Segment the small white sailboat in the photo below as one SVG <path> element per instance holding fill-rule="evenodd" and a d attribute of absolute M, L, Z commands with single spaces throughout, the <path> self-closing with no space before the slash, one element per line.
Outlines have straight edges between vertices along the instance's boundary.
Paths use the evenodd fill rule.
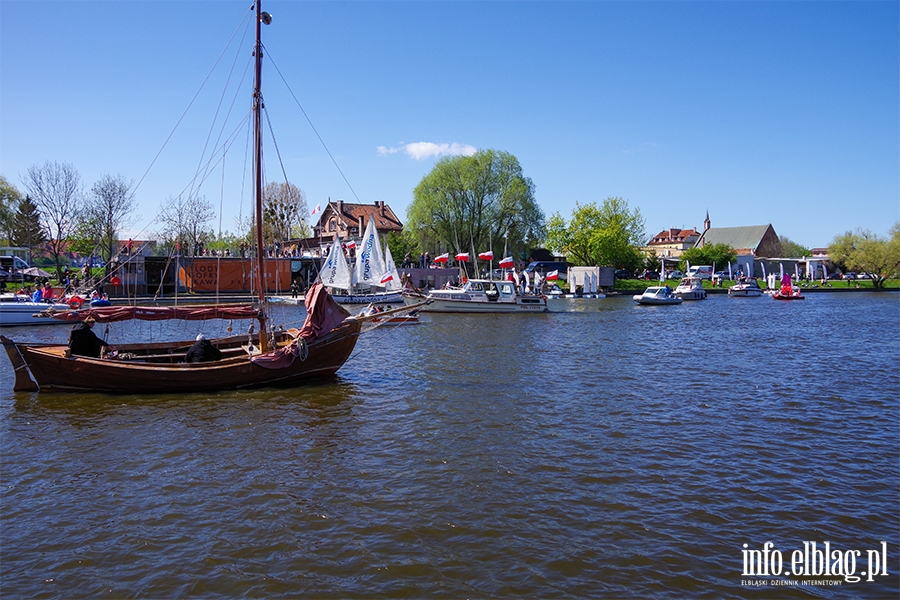
<path fill-rule="evenodd" d="M 340 241 L 337 237 L 329 255 L 320 272 L 320 279 L 326 287 L 332 288 L 332 296 L 337 302 L 345 304 L 396 303 L 403 302 L 399 289 L 399 275 L 395 275 L 396 269 L 390 270 L 386 267 L 373 217 L 371 215 L 362 239 L 354 268 L 350 270 L 343 253 Z M 396 289 L 389 288 L 384 291 L 378 291 L 374 288 L 385 287 L 392 281 L 396 281 Z"/>

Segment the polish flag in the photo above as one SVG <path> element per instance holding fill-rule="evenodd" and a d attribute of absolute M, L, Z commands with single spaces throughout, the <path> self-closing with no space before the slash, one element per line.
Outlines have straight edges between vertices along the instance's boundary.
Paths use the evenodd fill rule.
<path fill-rule="evenodd" d="M 439 263 L 444 263 L 448 262 L 449 258 L 449 253 L 446 253 L 441 255 L 434 258 L 432 262 Z"/>
<path fill-rule="evenodd" d="M 320 204 L 316 204 L 318 205 L 312 210 L 311 215 L 312 216 L 314 216 L 321 211 L 321 207 Z"/>
<path fill-rule="evenodd" d="M 493 259 L 493 255 L 492 251 L 487 251 L 489 252 L 485 252 L 478 254 L 478 258 L 481 260 L 491 260 Z"/>
<path fill-rule="evenodd" d="M 549 281 L 550 280 L 558 280 L 559 278 L 559 274 L 558 270 L 553 270 L 555 271 L 551 271 L 546 275 L 545 279 Z"/>
<path fill-rule="evenodd" d="M 514 266 L 514 261 L 512 257 L 506 257 L 501 260 L 499 264 L 500 269 L 501 268 L 513 268 Z"/>
<path fill-rule="evenodd" d="M 467 253 L 460 253 L 455 255 L 455 260 L 459 261 L 460 262 L 468 262 L 469 260 L 469 254 Z"/>
<path fill-rule="evenodd" d="M 356 242 L 354 241 L 348 241 L 345 246 L 348 250 L 350 249 L 354 249 L 356 246 Z"/>
<path fill-rule="evenodd" d="M 382 283 L 383 284 L 393 280 L 393 276 L 391 272 L 387 273 L 381 278 L 380 283 Z"/>

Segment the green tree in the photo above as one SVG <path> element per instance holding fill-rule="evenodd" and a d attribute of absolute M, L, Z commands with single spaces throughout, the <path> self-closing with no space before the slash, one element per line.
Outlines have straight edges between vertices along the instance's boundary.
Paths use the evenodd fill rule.
<path fill-rule="evenodd" d="M 547 224 L 547 245 L 553 251 L 565 254 L 570 263 L 581 266 L 611 266 L 634 271 L 644 263 L 644 256 L 639 249 L 645 238 L 645 221 L 638 208 L 630 209 L 627 201 L 619 197 L 609 197 L 599 206 L 594 202 L 583 205 L 577 202 L 569 223 L 558 213 L 553 214 Z"/>
<path fill-rule="evenodd" d="M 721 244 L 712 244 L 701 247 L 690 248 L 684 251 L 680 257 L 679 268 L 685 271 L 689 262 L 692 266 L 705 265 L 715 266 L 717 270 L 722 270 L 727 269 L 727 265 L 733 263 L 737 256 L 736 252 L 730 245 L 719 243 Z"/>
<path fill-rule="evenodd" d="M 409 230 L 405 228 L 404 230 L 398 233 L 393 231 L 387 235 L 387 243 L 390 248 L 392 256 L 396 264 L 399 268 L 408 252 L 415 263 L 418 259 L 418 245 L 413 235 L 408 234 Z"/>
<path fill-rule="evenodd" d="M 786 258 L 799 258 L 811 256 L 810 250 L 794 242 L 785 236 L 780 236 L 780 241 L 782 248 L 782 256 Z"/>
<path fill-rule="evenodd" d="M 886 239 L 868 230 L 859 229 L 855 232 L 847 232 L 834 238 L 828 249 L 831 259 L 844 270 L 850 270 L 862 272 L 871 275 L 875 288 L 882 288 L 886 279 L 900 272 L 900 223 L 895 223 L 890 232 L 891 237 Z"/>
<path fill-rule="evenodd" d="M 6 178 L 0 175 L 0 243 L 14 245 L 12 241 L 15 218 L 22 198 L 21 194 L 15 186 L 9 183 Z"/>
<path fill-rule="evenodd" d="M 421 251 L 467 251 L 473 256 L 490 248 L 497 249 L 507 247 L 509 252 L 518 254 L 527 253 L 528 244 L 539 242 L 545 235 L 544 214 L 534 200 L 534 185 L 530 178 L 525 177 L 516 157 L 506 152 L 491 150 L 483 150 L 471 155 L 442 158 L 415 188 L 413 200 L 407 211 L 407 228 Z"/>
<path fill-rule="evenodd" d="M 41 224 L 40 214 L 36 205 L 27 196 L 18 205 L 14 218 L 10 241 L 13 246 L 27 247 L 33 253 L 42 249 L 47 239 Z"/>

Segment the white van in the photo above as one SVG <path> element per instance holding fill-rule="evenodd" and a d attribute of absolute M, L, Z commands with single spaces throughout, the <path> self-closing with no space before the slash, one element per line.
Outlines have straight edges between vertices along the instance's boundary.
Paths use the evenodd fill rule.
<path fill-rule="evenodd" d="M 702 279 L 711 279 L 713 274 L 713 268 L 710 264 L 709 266 L 693 266 L 689 268 L 686 277 L 696 277 Z"/>

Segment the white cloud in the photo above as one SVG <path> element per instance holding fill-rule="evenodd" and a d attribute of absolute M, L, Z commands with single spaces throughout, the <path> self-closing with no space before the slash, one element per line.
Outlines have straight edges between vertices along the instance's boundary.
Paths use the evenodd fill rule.
<path fill-rule="evenodd" d="M 462 155 L 469 156 L 475 154 L 477 150 L 474 146 L 456 143 L 450 143 L 416 142 L 390 148 L 383 146 L 378 146 L 377 151 L 379 155 L 384 155 L 395 154 L 402 151 L 415 160 L 423 160 L 434 157 Z"/>

